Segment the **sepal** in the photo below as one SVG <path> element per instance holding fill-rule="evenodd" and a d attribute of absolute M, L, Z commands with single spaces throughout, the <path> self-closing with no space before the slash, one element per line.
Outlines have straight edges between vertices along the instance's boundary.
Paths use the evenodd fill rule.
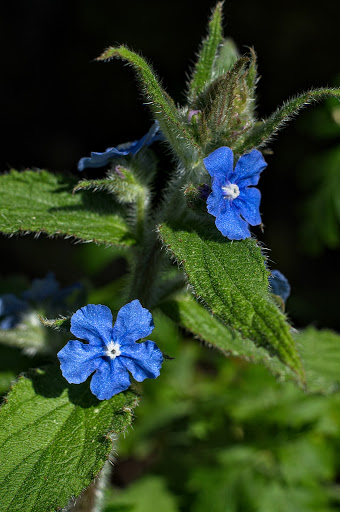
<path fill-rule="evenodd" d="M 215 79 L 226 74 L 233 66 L 240 57 L 240 55 L 236 45 L 231 38 L 226 38 L 220 46 L 217 57 L 214 64 L 213 74 L 213 78 Z"/>
<path fill-rule="evenodd" d="M 197 63 L 196 63 L 192 78 L 189 84 L 188 99 L 188 103 L 193 103 L 197 97 L 202 93 L 213 78 L 214 70 L 214 65 L 220 45 L 222 41 L 223 34 L 222 27 L 222 12 L 223 2 L 218 2 L 213 11 L 208 28 L 208 34 L 207 38 L 203 40 Z"/>
<path fill-rule="evenodd" d="M 69 333 L 71 324 L 70 320 L 72 316 L 66 316 L 68 317 L 62 316 L 61 315 L 57 318 L 51 319 L 44 317 L 39 316 L 40 321 L 45 327 L 49 327 L 56 330 L 60 332 L 65 332 Z"/>

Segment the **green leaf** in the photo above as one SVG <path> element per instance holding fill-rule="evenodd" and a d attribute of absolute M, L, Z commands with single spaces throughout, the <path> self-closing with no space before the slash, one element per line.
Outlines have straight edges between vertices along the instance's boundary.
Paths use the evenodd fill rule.
<path fill-rule="evenodd" d="M 111 245 L 128 246 L 134 243 L 127 225 L 121 216 L 117 215 L 115 205 L 109 195 L 97 193 L 85 192 L 73 195 L 72 190 L 76 183 L 73 178 L 52 174 L 46 171 L 30 171 L 20 172 L 14 170 L 0 177 L 0 231 L 7 234 L 25 234 L 30 232 L 45 233 L 51 236 L 59 235 L 89 241 Z"/>
<path fill-rule="evenodd" d="M 274 375 L 282 380 L 294 378 L 294 373 L 284 364 L 277 357 L 270 355 L 268 351 L 261 347 L 256 346 L 253 341 L 247 338 L 243 338 L 238 332 L 223 324 L 205 308 L 197 302 L 188 294 L 182 294 L 161 304 L 161 309 L 174 321 L 211 346 L 217 348 L 225 355 L 239 358 L 246 361 L 257 364 L 262 364 Z"/>
<path fill-rule="evenodd" d="M 239 145 L 236 145 L 234 149 L 236 153 L 243 154 L 257 147 L 262 147 L 267 144 L 276 133 L 291 119 L 298 114 L 300 110 L 310 104 L 324 99 L 328 97 L 333 97 L 340 98 L 340 89 L 324 88 L 311 90 L 296 97 L 286 102 L 283 106 L 278 108 L 269 118 L 256 124 L 241 141 Z"/>
<path fill-rule="evenodd" d="M 88 384 L 71 385 L 62 377 L 59 368 L 50 367 L 44 370 L 37 370 L 28 377 L 21 377 L 12 389 L 0 411 L 1 426 L 0 441 L 2 460 L 0 479 L 0 499 L 2 512 L 51 512 L 67 504 L 70 498 L 80 494 L 98 474 L 111 453 L 114 434 L 125 430 L 131 424 L 131 409 L 137 405 L 136 396 L 131 392 L 120 393 L 107 401 L 99 401 L 90 392 Z"/>
<path fill-rule="evenodd" d="M 124 46 L 111 47 L 104 51 L 103 54 L 96 60 L 108 60 L 114 58 L 119 58 L 127 62 L 133 67 L 136 72 L 149 106 L 154 116 L 159 122 L 161 130 L 164 135 L 180 158 L 185 162 L 194 160 L 199 148 L 192 135 L 189 129 L 185 118 L 181 116 L 172 99 L 164 90 L 161 86 L 159 80 L 151 67 L 141 56 Z"/>
<path fill-rule="evenodd" d="M 290 334 L 290 327 L 270 296 L 268 289 L 268 272 L 265 266 L 265 259 L 253 238 L 239 241 L 228 241 L 218 234 L 214 239 L 207 239 L 204 235 L 193 232 L 173 229 L 164 224 L 160 229 L 160 234 L 164 244 L 183 268 L 196 296 L 205 304 L 212 314 L 217 316 L 222 322 L 241 333 L 243 337 L 249 338 L 259 345 L 263 346 L 273 354 L 277 356 L 286 364 L 304 381 L 304 374 L 302 365 L 293 340 Z"/>
<path fill-rule="evenodd" d="M 321 330 L 319 331 L 312 327 L 309 327 L 302 331 L 295 336 L 296 343 L 305 369 L 308 391 L 313 392 L 331 393 L 340 390 L 340 335 L 330 330 Z"/>
<path fill-rule="evenodd" d="M 189 101 L 193 101 L 206 87 L 211 82 L 213 75 L 214 65 L 219 48 L 222 41 L 223 34 L 222 25 L 222 12 L 223 2 L 218 2 L 214 9 L 209 23 L 208 32 L 208 37 L 203 41 L 202 46 L 197 63 L 196 64 L 191 82 L 189 86 Z"/>

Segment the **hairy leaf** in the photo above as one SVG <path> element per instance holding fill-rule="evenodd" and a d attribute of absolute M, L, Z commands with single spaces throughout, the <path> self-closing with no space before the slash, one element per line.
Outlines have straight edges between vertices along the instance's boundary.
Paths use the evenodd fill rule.
<path fill-rule="evenodd" d="M 218 2 L 213 12 L 209 25 L 207 38 L 203 41 L 202 46 L 189 88 L 189 97 L 192 102 L 206 87 L 212 80 L 214 65 L 219 47 L 222 41 L 223 34 L 222 31 L 222 12 L 223 2 Z"/>
<path fill-rule="evenodd" d="M 118 47 L 111 47 L 104 51 L 103 54 L 96 60 L 108 60 L 114 58 L 119 58 L 129 63 L 135 70 L 140 81 L 149 106 L 154 116 L 159 122 L 161 130 L 178 155 L 185 161 L 192 158 L 192 152 L 196 153 L 199 149 L 185 122 L 181 117 L 172 99 L 164 90 L 161 86 L 155 73 L 149 64 L 139 55 L 124 46 Z"/>
<path fill-rule="evenodd" d="M 267 119 L 256 124 L 247 134 L 242 140 L 239 145 L 235 145 L 234 149 L 236 153 L 243 154 L 255 148 L 262 147 L 268 143 L 268 142 L 285 124 L 288 121 L 298 114 L 301 109 L 314 102 L 319 101 L 328 97 L 333 97 L 340 98 L 340 89 L 323 88 L 308 91 L 286 102 L 283 106 L 279 108 Z"/>
<path fill-rule="evenodd" d="M 283 315 L 271 299 L 268 289 L 268 273 L 261 250 L 253 239 L 249 239 L 238 241 L 228 241 L 221 236 L 216 236 L 215 240 L 209 239 L 199 233 L 173 229 L 164 224 L 160 229 L 160 234 L 164 244 L 175 257 L 178 263 L 183 266 L 189 282 L 192 286 L 197 297 L 204 302 L 212 314 L 216 315 L 221 321 L 270 351 L 273 355 L 277 356 L 304 380 L 303 368 L 293 340 L 290 334 L 290 328 Z"/>
<path fill-rule="evenodd" d="M 131 392 L 120 393 L 107 401 L 99 401 L 90 392 L 88 383 L 77 385 L 69 385 L 56 367 L 50 367 L 44 370 L 37 370 L 28 377 L 21 377 L 13 387 L 6 402 L 0 410 L 1 425 L 0 444 L 2 459 L 0 478 L 0 499 L 2 512 L 50 512 L 65 505 L 71 497 L 78 496 L 81 492 L 101 470 L 112 449 L 112 435 L 125 430 L 131 424 L 131 410 L 137 403 L 136 396 Z"/>
<path fill-rule="evenodd" d="M 227 356 L 233 356 L 253 363 L 265 365 L 271 373 L 283 380 L 287 378 L 294 378 L 293 372 L 276 357 L 271 355 L 264 348 L 256 346 L 253 341 L 247 338 L 243 338 L 238 332 L 223 324 L 214 316 L 188 294 L 183 294 L 165 302 L 161 305 L 161 309 L 171 318 L 177 323 L 210 345 L 218 349 Z"/>
<path fill-rule="evenodd" d="M 108 195 L 88 192 L 84 192 L 72 195 L 72 190 L 76 183 L 73 178 L 52 174 L 46 171 L 31 171 L 19 172 L 14 170 L 0 177 L 0 231 L 7 234 L 25 234 L 29 232 L 42 233 L 72 237 L 85 241 L 92 241 L 109 245 L 128 246 L 134 243 L 125 220 L 116 213 L 114 204 Z"/>

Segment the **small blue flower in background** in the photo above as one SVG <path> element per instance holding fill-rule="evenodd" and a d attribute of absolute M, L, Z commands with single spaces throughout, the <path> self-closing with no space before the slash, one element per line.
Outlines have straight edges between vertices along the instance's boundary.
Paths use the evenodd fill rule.
<path fill-rule="evenodd" d="M 155 378 L 159 376 L 163 358 L 162 353 L 153 341 L 138 343 L 136 341 L 149 335 L 154 327 L 151 313 L 147 309 L 143 308 L 137 299 L 122 307 L 118 313 L 116 321 L 113 327 L 113 318 L 110 310 L 107 306 L 90 304 L 78 310 L 71 318 L 71 332 L 77 337 L 89 343 L 85 344 L 77 340 L 69 341 L 65 347 L 58 352 L 62 374 L 69 383 L 78 384 L 83 382 L 94 372 L 91 381 L 90 388 L 93 394 L 100 400 L 109 399 L 114 395 L 127 389 L 131 385 L 129 372 L 133 375 L 134 379 L 140 382 L 147 378 Z"/>
<path fill-rule="evenodd" d="M 291 292 L 291 288 L 287 278 L 278 270 L 271 270 L 271 275 L 269 278 L 269 284 L 271 288 L 272 293 L 281 297 L 285 303 Z"/>
<path fill-rule="evenodd" d="M 204 164 L 212 179 L 212 191 L 207 200 L 207 206 L 208 212 L 216 217 L 215 225 L 222 234 L 232 240 L 241 240 L 251 236 L 248 225 L 254 226 L 261 223 L 259 208 L 261 197 L 260 191 L 254 187 L 258 182 L 262 171 L 267 165 L 260 151 L 254 150 L 242 156 L 233 169 L 233 151 L 227 147 L 220 147 L 204 159 Z"/>
<path fill-rule="evenodd" d="M 20 319 L 20 314 L 27 310 L 29 306 L 27 302 L 19 299 L 13 294 L 4 294 L 0 296 L 0 329 L 6 330 L 15 327 L 19 323 Z"/>
<path fill-rule="evenodd" d="M 79 282 L 65 288 L 61 288 L 59 283 L 52 272 L 48 272 L 44 278 L 40 279 L 34 279 L 30 288 L 21 293 L 21 298 L 16 297 L 14 294 L 4 294 L 0 296 L 0 329 L 11 329 L 17 326 L 20 322 L 24 314 L 34 307 L 42 305 L 48 314 L 53 314 L 60 313 L 62 309 L 65 309 L 67 300 L 74 298 L 72 295 L 74 291 L 79 291 L 83 288 Z"/>
<path fill-rule="evenodd" d="M 61 288 L 59 282 L 57 281 L 53 272 L 48 272 L 44 278 L 40 279 L 33 279 L 31 288 L 22 293 L 22 297 L 24 300 L 36 303 L 42 303 L 49 300 L 49 304 L 52 308 L 65 307 L 65 300 L 76 290 L 80 290 L 83 286 L 79 283 L 75 283 L 65 288 Z"/>
<path fill-rule="evenodd" d="M 148 146 L 157 141 L 164 139 L 160 129 L 158 121 L 155 121 L 148 132 L 139 140 L 118 145 L 117 147 L 108 148 L 102 153 L 91 152 L 91 157 L 82 157 L 78 163 L 78 170 L 82 171 L 86 168 L 99 168 L 108 164 L 113 157 L 130 155 L 134 155 L 141 150 L 143 146 Z"/>

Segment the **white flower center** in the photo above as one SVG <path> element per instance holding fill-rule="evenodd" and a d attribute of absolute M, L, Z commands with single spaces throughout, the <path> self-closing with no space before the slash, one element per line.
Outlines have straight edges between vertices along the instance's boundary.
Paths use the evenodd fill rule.
<path fill-rule="evenodd" d="M 109 357 L 110 359 L 114 359 L 121 354 L 120 348 L 120 344 L 112 341 L 106 347 L 105 355 Z"/>
<path fill-rule="evenodd" d="M 237 184 L 229 184 L 222 187 L 222 190 L 225 196 L 225 198 L 233 200 L 239 196 L 240 192 L 239 188 Z"/>

